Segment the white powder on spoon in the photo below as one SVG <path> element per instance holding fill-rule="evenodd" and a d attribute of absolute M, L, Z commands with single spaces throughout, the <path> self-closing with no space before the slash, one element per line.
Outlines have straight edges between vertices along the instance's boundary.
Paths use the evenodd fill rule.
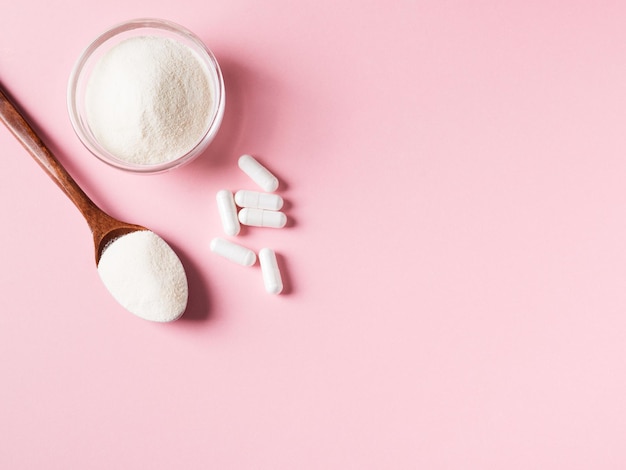
<path fill-rule="evenodd" d="M 207 130 L 213 102 L 212 89 L 207 70 L 198 55 L 189 47 L 172 39 L 154 36 L 143 36 L 127 39 L 116 45 L 97 62 L 87 83 L 85 98 L 86 117 L 90 128 L 98 142 L 110 153 L 122 161 L 137 164 L 157 164 L 170 161 L 188 152 L 196 145 Z"/>
<path fill-rule="evenodd" d="M 152 231 L 144 230 L 129 233 L 116 239 L 106 247 L 101 256 L 97 267 L 101 280 L 114 298 L 124 307 L 132 313 L 144 319 L 159 322 L 168 322 L 178 319 L 183 313 L 186 307 L 188 298 L 188 287 L 186 275 L 181 261 L 167 243 Z"/>

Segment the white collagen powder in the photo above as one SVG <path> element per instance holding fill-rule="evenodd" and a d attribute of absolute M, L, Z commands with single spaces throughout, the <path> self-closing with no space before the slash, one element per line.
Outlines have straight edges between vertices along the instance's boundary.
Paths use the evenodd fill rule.
<path fill-rule="evenodd" d="M 196 145 L 207 130 L 214 100 L 208 71 L 195 51 L 189 47 L 172 39 L 154 36 L 143 36 L 124 40 L 109 51 L 98 61 L 91 74 L 86 87 L 85 102 L 87 122 L 96 139 L 109 152 L 120 160 L 131 163 L 151 165 L 170 161 L 187 153 Z"/>
<path fill-rule="evenodd" d="M 167 243 L 153 232 L 146 230 L 129 233 L 114 240 L 102 253 L 97 269 L 103 283 L 115 299 L 130 312 L 144 319 L 159 322 L 168 322 L 178 319 L 183 313 L 186 307 L 188 298 L 188 287 L 186 275 L 182 263 Z"/>

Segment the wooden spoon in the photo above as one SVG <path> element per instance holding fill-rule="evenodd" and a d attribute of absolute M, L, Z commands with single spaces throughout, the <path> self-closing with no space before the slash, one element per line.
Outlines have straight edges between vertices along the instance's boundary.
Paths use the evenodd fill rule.
<path fill-rule="evenodd" d="M 93 235 L 96 266 L 104 250 L 112 241 L 121 236 L 135 231 L 148 230 L 144 227 L 120 221 L 112 217 L 99 208 L 83 191 L 42 141 L 17 108 L 9 100 L 0 85 L 0 119 L 26 149 L 76 206 L 87 221 Z"/>

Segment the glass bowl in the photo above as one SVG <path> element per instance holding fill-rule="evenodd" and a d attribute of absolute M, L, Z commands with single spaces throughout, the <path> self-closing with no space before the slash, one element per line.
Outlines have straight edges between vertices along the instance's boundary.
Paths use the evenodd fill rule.
<path fill-rule="evenodd" d="M 221 124 L 225 103 L 225 92 L 222 74 L 218 62 L 212 53 L 197 36 L 180 25 L 162 19 L 135 19 L 118 25 L 103 33 L 90 44 L 79 57 L 70 75 L 67 94 L 67 102 L 70 119 L 75 132 L 80 140 L 90 152 L 103 162 L 117 168 L 131 172 L 149 174 L 158 173 L 173 169 L 189 162 L 202 153 L 214 138 Z M 189 47 L 194 51 L 204 67 L 211 88 L 212 100 L 208 123 L 204 132 L 191 149 L 185 153 L 163 162 L 147 164 L 129 162 L 112 154 L 98 141 L 88 122 L 85 103 L 86 89 L 93 69 L 100 59 L 109 51 L 124 40 L 142 36 L 153 36 L 171 39 Z"/>

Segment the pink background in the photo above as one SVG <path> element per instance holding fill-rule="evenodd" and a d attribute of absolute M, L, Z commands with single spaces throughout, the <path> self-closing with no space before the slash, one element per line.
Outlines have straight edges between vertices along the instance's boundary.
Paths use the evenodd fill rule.
<path fill-rule="evenodd" d="M 106 2 L 10 2 L 0 13 L 0 81 L 21 104 L 57 155 L 96 202 L 113 215 L 153 228 L 177 249 L 190 275 L 191 301 L 187 314 L 175 324 L 151 324 L 123 311 L 104 289 L 94 267 L 90 234 L 79 213 L 2 126 L 0 130 L 0 209 L 2 214 L 0 284 L 0 467 L 4 469 L 461 469 L 624 469 L 626 460 L 626 5 L 616 1 L 392 1 L 110 0 Z M 83 48 L 99 33 L 122 20 L 145 16 L 172 19 L 197 33 L 215 53 L 226 77 L 227 105 L 224 124 L 214 144 L 195 163 L 170 173 L 149 177 L 125 174 L 92 159 L 72 132 L 64 102 L 69 71 Z M 209 239 L 222 234 L 214 200 L 217 189 L 254 188 L 236 166 L 238 155 L 252 152 L 280 177 L 293 226 L 283 230 L 246 230 L 237 240 L 256 250 L 267 245 L 277 250 L 287 286 L 285 295 L 274 297 L 264 293 L 259 267 L 242 269 L 209 251 Z"/>

